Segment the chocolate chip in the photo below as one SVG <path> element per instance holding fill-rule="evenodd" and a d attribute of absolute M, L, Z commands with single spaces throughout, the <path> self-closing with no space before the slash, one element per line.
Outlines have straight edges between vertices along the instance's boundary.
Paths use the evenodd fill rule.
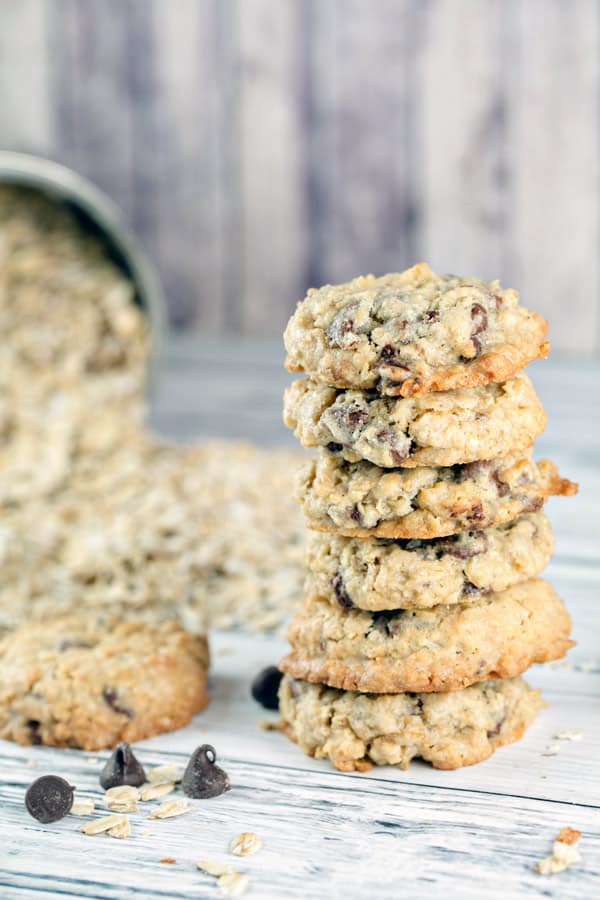
<path fill-rule="evenodd" d="M 321 415 L 321 421 L 331 432 L 333 437 L 339 441 L 348 442 L 356 439 L 362 429 L 367 422 L 369 417 L 367 404 L 356 402 L 341 402 L 330 407 Z"/>
<path fill-rule="evenodd" d="M 462 592 L 463 595 L 471 595 L 480 593 L 480 589 L 475 585 L 471 581 L 465 580 L 463 585 Z"/>
<path fill-rule="evenodd" d="M 466 520 L 470 523 L 471 527 L 473 527 L 478 523 L 484 520 L 485 517 L 483 507 L 480 501 L 473 504 L 471 509 L 465 516 Z"/>
<path fill-rule="evenodd" d="M 491 472 L 491 478 L 494 482 L 496 486 L 498 495 L 501 497 L 503 497 L 510 492 L 510 485 L 502 480 L 499 475 L 497 468 Z"/>
<path fill-rule="evenodd" d="M 429 323 L 437 323 L 440 319 L 440 315 L 439 311 L 435 310 L 428 310 L 424 315 L 425 321 Z"/>
<path fill-rule="evenodd" d="M 64 778 L 54 775 L 46 775 L 35 780 L 29 787 L 25 795 L 25 806 L 32 817 L 44 824 L 55 822 L 65 817 L 69 812 L 73 804 L 74 796 L 74 789 Z"/>
<path fill-rule="evenodd" d="M 504 717 L 498 721 L 496 726 L 492 729 L 487 731 L 487 737 L 489 738 L 498 735 L 504 722 Z"/>
<path fill-rule="evenodd" d="M 395 466 L 400 466 L 410 455 L 413 443 L 411 439 L 403 435 L 399 435 L 391 429 L 384 428 L 379 430 L 376 434 L 377 441 L 384 446 L 388 447 L 391 458 Z M 403 440 L 403 445 L 398 444 L 400 440 Z"/>
<path fill-rule="evenodd" d="M 354 606 L 353 602 L 346 590 L 342 576 L 339 574 L 333 578 L 331 583 L 337 600 L 340 606 L 345 609 L 349 609 Z"/>
<path fill-rule="evenodd" d="M 251 686 L 251 694 L 254 699 L 266 709 L 275 710 L 279 709 L 278 689 L 283 676 L 279 669 L 275 666 L 268 666 L 261 671 L 254 679 Z"/>
<path fill-rule="evenodd" d="M 338 443 L 334 442 L 329 442 L 326 446 L 327 450 L 332 453 L 337 453 L 343 450 L 343 444 Z"/>
<path fill-rule="evenodd" d="M 42 742 L 41 729 L 41 725 L 40 721 L 31 719 L 27 721 L 26 725 L 29 731 L 30 741 L 31 745 L 40 745 Z"/>
<path fill-rule="evenodd" d="M 115 712 L 126 716 L 131 719 L 134 715 L 132 711 L 122 706 L 118 702 L 118 696 L 116 690 L 110 687 L 105 687 L 102 692 L 102 696 L 107 705 Z"/>
<path fill-rule="evenodd" d="M 346 349 L 352 348 L 356 343 L 356 336 L 364 330 L 355 326 L 354 315 L 359 305 L 358 301 L 349 304 L 338 312 L 331 322 L 326 331 L 330 346 Z"/>
<path fill-rule="evenodd" d="M 479 534 L 470 535 L 466 538 L 456 535 L 450 537 L 436 542 L 436 554 L 439 559 L 445 555 L 449 555 L 458 559 L 465 560 L 481 554 L 487 550 L 488 544 L 488 539 L 484 532 Z"/>
<path fill-rule="evenodd" d="M 195 750 L 189 761 L 182 779 L 182 787 L 185 794 L 190 797 L 198 799 L 205 799 L 218 796 L 231 789 L 229 778 L 225 771 L 215 764 L 216 758 L 216 752 L 211 745 L 205 744 Z"/>
<path fill-rule="evenodd" d="M 349 514 L 351 519 L 356 522 L 361 523 L 361 514 L 359 508 L 355 503 L 349 510 Z"/>
<path fill-rule="evenodd" d="M 479 334 L 487 328 L 488 324 L 488 320 L 486 311 L 482 305 L 478 303 L 474 303 L 471 308 L 471 316 L 472 322 L 471 335 L 472 337 Z"/>
<path fill-rule="evenodd" d="M 146 781 L 145 771 L 137 759 L 128 743 L 122 743 L 117 746 L 101 773 L 99 778 L 101 786 L 106 790 L 114 786 L 128 785 L 138 787 Z"/>

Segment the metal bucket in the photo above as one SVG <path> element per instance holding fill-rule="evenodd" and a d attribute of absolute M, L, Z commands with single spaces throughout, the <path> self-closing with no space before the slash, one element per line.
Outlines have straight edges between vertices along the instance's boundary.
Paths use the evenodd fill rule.
<path fill-rule="evenodd" d="M 138 241 L 132 234 L 117 206 L 99 189 L 91 182 L 65 166 L 43 158 L 21 153 L 0 151 L 0 183 L 11 184 L 38 190 L 46 196 L 67 207 L 78 218 L 83 228 L 96 236 L 105 245 L 108 258 L 127 276 L 134 286 L 136 303 L 143 309 L 149 320 L 151 335 L 150 370 L 148 374 L 149 385 L 154 381 L 157 361 L 164 347 L 166 323 L 166 304 L 161 284 L 156 270 Z"/>

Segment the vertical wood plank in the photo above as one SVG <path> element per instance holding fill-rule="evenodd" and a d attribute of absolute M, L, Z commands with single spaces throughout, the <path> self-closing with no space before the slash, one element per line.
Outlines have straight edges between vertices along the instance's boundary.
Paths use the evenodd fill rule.
<path fill-rule="evenodd" d="M 599 110 L 600 8 L 594 0 L 531 0 L 527 3 L 510 3 L 514 32 L 514 56 L 506 70 L 511 92 L 512 127 L 510 133 L 511 167 L 514 173 L 509 229 L 512 279 L 521 292 L 524 301 L 539 310 L 550 319 L 550 336 L 556 349 L 582 352 L 600 349 L 599 239 Z"/>
<path fill-rule="evenodd" d="M 295 0 L 282 0 L 275 4 L 268 0 L 246 0 L 240 6 L 240 124 L 243 258 L 242 329 L 246 332 L 282 331 L 288 316 L 304 288 L 305 230 L 301 161 L 304 141 L 302 128 L 298 34 L 301 5 Z"/>
<path fill-rule="evenodd" d="M 115 199 L 129 217 L 133 213 L 131 101 L 128 67 L 131 44 L 128 38 L 124 13 L 126 8 L 120 0 L 101 0 L 95 3 L 81 3 L 77 0 L 63 0 L 58 4 L 54 4 L 49 18 L 52 67 L 52 112 L 56 134 L 55 151 L 59 159 L 93 180 Z"/>
<path fill-rule="evenodd" d="M 507 172 L 504 156 L 506 118 L 507 114 L 503 75 L 503 0 L 434 0 L 427 7 L 427 39 L 424 50 L 422 107 L 423 125 L 423 238 L 421 253 L 435 270 L 492 279 L 502 275 L 505 230 L 509 223 L 506 188 Z"/>
<path fill-rule="evenodd" d="M 310 229 L 319 228 L 320 240 L 313 253 L 321 253 L 322 263 L 313 261 L 311 270 L 323 280 L 343 280 L 364 271 L 397 269 L 414 262 L 419 231 L 419 58 L 421 50 L 421 4 L 408 0 L 381 0 L 374 16 L 373 5 L 366 0 L 340 0 L 312 7 L 316 37 L 312 58 L 313 71 L 310 83 L 313 126 L 319 129 L 310 149 L 318 206 L 312 212 L 321 222 L 309 221 Z"/>
<path fill-rule="evenodd" d="M 3 148 L 48 154 L 52 145 L 51 119 L 49 109 L 47 32 L 49 8 L 47 0 L 20 0 L 19 3 L 3 4 L 0 32 L 0 130 Z"/>
<path fill-rule="evenodd" d="M 160 122 L 158 162 L 158 256 L 175 326 L 192 326 L 203 332 L 217 332 L 224 327 L 223 290 L 223 251 L 219 223 L 220 191 L 218 154 L 219 142 L 219 109 L 216 30 L 217 0 L 179 0 L 176 10 L 171 4 L 158 3 L 155 14 L 155 33 L 158 118 Z"/>

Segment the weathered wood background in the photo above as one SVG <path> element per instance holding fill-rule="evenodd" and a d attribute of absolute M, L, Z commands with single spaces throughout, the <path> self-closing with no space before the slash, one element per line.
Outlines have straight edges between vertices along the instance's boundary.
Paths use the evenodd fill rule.
<path fill-rule="evenodd" d="M 117 200 L 161 268 L 175 325 L 206 332 L 278 333 L 304 288 L 369 270 L 381 273 L 424 258 L 441 270 L 495 277 L 521 289 L 525 301 L 550 316 L 555 347 L 582 352 L 599 350 L 599 58 L 600 4 L 593 0 L 133 0 L 21 0 L 0 4 L 0 142 L 3 148 L 29 150 L 61 160 L 92 178 Z"/>

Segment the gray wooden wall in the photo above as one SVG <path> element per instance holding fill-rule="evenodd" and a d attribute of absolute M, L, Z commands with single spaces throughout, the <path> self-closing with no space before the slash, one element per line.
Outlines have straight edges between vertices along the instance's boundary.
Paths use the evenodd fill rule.
<path fill-rule="evenodd" d="M 341 280 L 364 271 L 383 273 L 424 258 L 441 270 L 496 278 L 521 290 L 524 301 L 550 316 L 555 347 L 589 353 L 600 347 L 599 236 L 599 58 L 600 6 L 597 0 L 4 0 L 0 4 L 0 142 L 3 148 L 31 150 L 61 160 L 92 178 L 118 201 L 161 268 L 175 325 L 207 332 L 279 333 L 293 305 L 309 285 Z"/>

